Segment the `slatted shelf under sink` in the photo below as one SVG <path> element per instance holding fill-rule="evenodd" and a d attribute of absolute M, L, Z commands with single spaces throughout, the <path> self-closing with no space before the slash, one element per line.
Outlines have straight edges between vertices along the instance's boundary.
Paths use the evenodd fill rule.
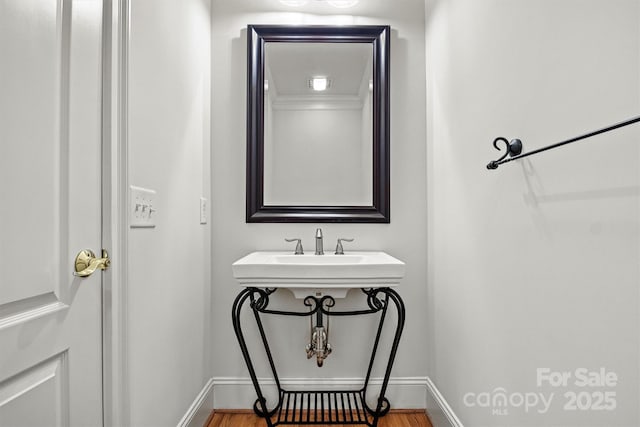
<path fill-rule="evenodd" d="M 283 404 L 275 417 L 274 425 L 317 424 L 331 424 L 372 425 L 373 418 L 367 414 L 362 397 L 362 391 L 281 391 Z"/>

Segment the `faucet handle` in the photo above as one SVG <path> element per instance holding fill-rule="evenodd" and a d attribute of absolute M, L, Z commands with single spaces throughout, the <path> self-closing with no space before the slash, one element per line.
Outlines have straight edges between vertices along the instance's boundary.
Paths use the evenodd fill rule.
<path fill-rule="evenodd" d="M 301 240 L 300 238 L 294 238 L 288 239 L 290 238 L 285 238 L 285 241 L 290 242 L 298 241 L 297 242 L 294 255 L 302 255 L 304 254 L 302 245 Z"/>
<path fill-rule="evenodd" d="M 355 240 L 352 238 L 338 238 L 337 240 L 337 244 L 335 252 L 336 255 L 344 255 L 344 251 L 342 243 L 342 241 L 352 242 Z"/>

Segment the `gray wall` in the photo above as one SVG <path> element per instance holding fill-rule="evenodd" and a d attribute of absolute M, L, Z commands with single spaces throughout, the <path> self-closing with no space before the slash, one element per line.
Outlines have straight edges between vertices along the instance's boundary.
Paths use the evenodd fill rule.
<path fill-rule="evenodd" d="M 490 144 L 496 136 L 523 138 L 526 151 L 638 114 L 640 109 L 639 2 L 632 0 L 602 1 L 426 0 L 426 24 L 422 1 L 368 2 L 350 15 L 286 13 L 284 7 L 251 0 L 232 2 L 213 0 L 212 194 L 212 289 L 214 337 L 213 374 L 221 386 L 215 391 L 218 407 L 249 407 L 254 401 L 252 387 L 238 385 L 247 375 L 230 324 L 230 306 L 239 289 L 231 274 L 230 263 L 251 251 L 288 248 L 282 237 L 302 237 L 309 251 L 315 226 L 324 228 L 328 248 L 335 237 L 356 237 L 355 249 L 382 249 L 407 262 L 407 275 L 399 290 L 407 302 L 408 322 L 394 375 L 401 378 L 429 376 L 466 426 L 638 425 L 638 296 L 640 236 L 638 125 L 487 172 L 484 165 L 498 154 Z M 392 26 L 392 222 L 388 225 L 245 224 L 245 89 L 246 25 L 251 23 L 336 24 L 388 24 Z M 303 356 L 307 324 L 274 318 L 266 324 L 272 334 L 283 378 L 344 378 L 356 376 L 366 349 L 341 351 L 370 337 L 371 322 L 367 319 L 341 323 L 332 337 L 335 350 L 321 370 Z M 493 396 L 502 389 L 509 395 L 533 392 L 555 395 L 546 414 L 509 405 L 505 415 L 492 415 L 491 408 L 465 405 L 464 398 L 486 392 Z M 615 387 L 586 388 L 575 385 L 573 376 L 565 388 L 536 385 L 537 368 L 572 372 L 579 368 L 602 369 L 618 375 Z M 615 392 L 616 411 L 565 411 L 566 392 Z M 284 297 L 275 302 L 292 309 L 292 301 Z M 266 375 L 265 364 L 258 364 L 260 376 Z M 398 389 L 395 401 L 407 402 Z"/>
<path fill-rule="evenodd" d="M 426 373 L 426 342 L 424 334 L 426 290 L 426 192 L 424 3 L 420 0 L 403 1 L 401 7 L 395 2 L 379 0 L 363 3 L 353 16 L 291 13 L 273 2 L 215 0 L 213 4 L 212 135 L 212 275 L 214 342 L 213 364 L 214 378 L 226 377 L 230 385 L 215 387 L 216 406 L 250 408 L 256 398 L 250 387 L 241 388 L 237 383 L 248 376 L 231 325 L 231 305 L 240 288 L 232 276 L 231 263 L 254 250 L 293 249 L 291 245 L 284 242 L 283 237 L 301 237 L 307 250 L 312 250 L 315 227 L 323 228 L 327 249 L 333 249 L 336 237 L 355 237 L 355 241 L 344 249 L 384 250 L 407 263 L 406 276 L 399 289 L 407 304 L 408 320 L 393 377 L 424 377 Z M 392 78 L 391 157 L 391 225 L 341 224 L 245 224 L 246 25 L 266 23 L 325 24 L 388 24 L 392 26 L 391 73 Z M 335 320 L 331 340 L 335 350 L 320 370 L 312 360 L 306 360 L 304 349 L 309 324 L 301 320 L 271 318 L 266 326 L 272 334 L 281 376 L 291 378 L 351 378 L 364 375 L 362 363 L 368 360 L 369 346 L 364 346 L 373 333 L 373 319 Z M 288 308 L 303 308 L 299 301 L 295 305 L 285 292 L 278 302 Z M 259 364 L 259 375 L 266 376 L 265 364 Z M 347 303 L 356 303 L 351 297 Z"/>
<path fill-rule="evenodd" d="M 210 4 L 208 0 L 169 1 L 138 0 L 131 2 L 131 20 L 129 102 L 128 184 L 157 190 L 157 226 L 153 229 L 128 229 L 129 254 L 127 294 L 129 394 L 130 426 L 159 426 L 176 425 L 210 377 L 210 351 L 211 345 L 210 320 L 210 228 L 199 223 L 199 196 L 209 197 L 210 117 Z"/>
<path fill-rule="evenodd" d="M 640 112 L 640 15 L 638 0 L 527 1 L 523 0 L 427 0 L 428 188 L 429 249 L 428 254 L 428 330 L 422 335 L 430 342 L 429 375 L 466 426 L 634 426 L 640 424 L 638 413 L 638 304 L 640 221 L 639 197 L 640 189 L 640 126 L 630 127 L 489 171 L 484 166 L 499 155 L 490 144 L 498 136 L 523 139 L 526 152 L 636 115 Z M 492 415 L 490 407 L 470 407 L 463 402 L 466 393 L 494 392 L 499 387 L 508 394 L 534 392 L 556 395 L 547 414 L 508 405 L 506 415 Z M 600 392 L 616 392 L 616 410 L 563 410 L 567 392 Z M 576 368 L 601 369 L 617 373 L 617 387 L 581 387 L 574 384 Z M 537 368 L 572 372 L 567 387 L 536 386 Z"/>

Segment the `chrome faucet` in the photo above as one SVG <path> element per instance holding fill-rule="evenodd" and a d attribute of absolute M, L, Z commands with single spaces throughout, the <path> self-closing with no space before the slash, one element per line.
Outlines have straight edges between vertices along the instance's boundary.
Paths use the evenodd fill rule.
<path fill-rule="evenodd" d="M 302 245 L 301 240 L 300 238 L 285 238 L 285 241 L 290 242 L 297 242 L 297 243 L 294 254 L 297 255 L 303 255 L 304 253 Z"/>
<path fill-rule="evenodd" d="M 323 239 L 322 230 L 319 228 L 317 228 L 315 238 L 315 255 L 324 255 L 323 246 Z"/>
<path fill-rule="evenodd" d="M 344 255 L 344 249 L 342 243 L 342 241 L 352 242 L 355 240 L 352 238 L 338 238 L 335 252 L 336 255 Z"/>

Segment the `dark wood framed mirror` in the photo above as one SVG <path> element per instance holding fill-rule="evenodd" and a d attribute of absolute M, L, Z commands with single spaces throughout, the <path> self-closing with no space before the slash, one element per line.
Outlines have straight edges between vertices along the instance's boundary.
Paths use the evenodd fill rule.
<path fill-rule="evenodd" d="M 247 29 L 248 56 L 247 61 L 247 131 L 246 222 L 335 222 L 390 223 L 390 126 L 389 99 L 390 31 L 389 26 L 295 26 L 249 25 Z"/>

